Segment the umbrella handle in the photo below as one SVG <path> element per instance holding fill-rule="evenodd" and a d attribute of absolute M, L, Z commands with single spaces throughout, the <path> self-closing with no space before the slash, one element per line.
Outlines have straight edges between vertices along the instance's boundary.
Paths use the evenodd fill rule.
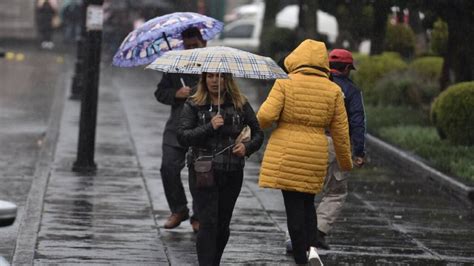
<path fill-rule="evenodd" d="M 220 114 L 220 98 L 221 82 L 220 83 L 221 72 L 219 72 L 218 77 L 218 109 L 217 113 Z M 220 69 L 221 64 L 220 62 L 219 67 Z"/>
<path fill-rule="evenodd" d="M 182 77 L 180 77 L 180 80 L 183 87 L 186 87 L 186 85 Z"/>
<path fill-rule="evenodd" d="M 170 45 L 166 35 L 164 31 L 162 34 L 165 41 L 166 42 L 169 49 L 169 50 L 173 50 L 172 49 Z"/>

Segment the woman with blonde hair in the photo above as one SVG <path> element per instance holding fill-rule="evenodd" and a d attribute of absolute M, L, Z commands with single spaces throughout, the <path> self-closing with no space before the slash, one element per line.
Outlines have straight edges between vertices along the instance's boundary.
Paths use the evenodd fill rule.
<path fill-rule="evenodd" d="M 326 133 L 328 129 L 332 137 L 338 163 L 343 171 L 349 171 L 352 167 L 350 144 L 346 111 L 344 106 L 343 95 L 339 86 L 329 80 L 329 65 L 327 51 L 324 43 L 312 40 L 306 40 L 284 59 L 284 66 L 289 73 L 290 79 L 281 79 L 276 81 L 268 97 L 261 107 L 257 116 L 262 128 L 268 128 L 275 122 L 277 125 L 270 138 L 264 155 L 259 180 L 260 187 L 274 188 L 282 190 L 286 211 L 288 228 L 293 248 L 293 256 L 297 264 L 314 263 L 321 263 L 316 251 L 316 233 L 317 223 L 314 202 L 315 194 L 321 191 L 326 173 L 328 158 L 328 144 Z"/>
<path fill-rule="evenodd" d="M 194 201 L 197 207 L 200 224 L 196 243 L 199 265 L 219 265 L 222 255 L 230 234 L 229 226 L 235 204 L 243 183 L 243 169 L 246 157 L 259 149 L 263 141 L 263 133 L 259 126 L 255 113 L 245 97 L 240 91 L 231 74 L 221 73 L 203 73 L 199 82 L 196 93 L 187 99 L 182 110 L 177 133 L 180 144 L 190 148 L 188 155 L 189 183 L 196 186 Z M 245 142 L 235 142 L 246 125 L 251 129 L 251 139 Z"/>

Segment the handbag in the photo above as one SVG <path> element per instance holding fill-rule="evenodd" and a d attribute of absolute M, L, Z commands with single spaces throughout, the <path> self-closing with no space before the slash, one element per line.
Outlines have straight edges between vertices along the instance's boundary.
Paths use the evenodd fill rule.
<path fill-rule="evenodd" d="M 196 188 L 206 188 L 211 187 L 215 185 L 214 170 L 212 166 L 213 156 L 202 156 L 197 158 L 194 162 L 194 169 L 196 176 Z"/>
<path fill-rule="evenodd" d="M 249 126 L 248 125 L 244 127 L 238 136 L 235 141 L 235 144 L 241 143 L 245 143 L 250 141 L 251 139 L 251 130 Z"/>
<path fill-rule="evenodd" d="M 235 144 L 231 144 L 213 155 L 207 156 L 200 156 L 195 159 L 193 163 L 194 165 L 194 169 L 196 177 L 196 188 L 208 188 L 216 185 L 216 179 L 214 174 L 213 161 L 214 157 L 225 152 L 226 150 L 230 149 L 235 146 Z"/>

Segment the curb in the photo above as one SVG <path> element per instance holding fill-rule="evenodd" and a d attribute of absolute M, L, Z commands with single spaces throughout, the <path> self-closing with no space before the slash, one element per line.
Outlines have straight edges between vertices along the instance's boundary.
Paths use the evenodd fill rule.
<path fill-rule="evenodd" d="M 34 177 L 25 206 L 25 214 L 20 224 L 18 232 L 16 244 L 12 260 L 12 265 L 33 265 L 36 245 L 41 219 L 43 206 L 44 197 L 50 176 L 51 168 L 54 159 L 57 142 L 59 135 L 61 120 L 64 108 L 67 85 L 70 83 L 61 79 L 56 84 L 56 90 L 50 113 L 51 113 L 46 133 L 44 140 L 44 144 L 38 154 L 38 160 L 35 167 Z M 69 77 L 68 73 L 64 76 Z"/>
<path fill-rule="evenodd" d="M 474 204 L 474 187 L 468 186 L 458 181 L 452 177 L 442 173 L 439 171 L 427 165 L 412 155 L 405 151 L 399 149 L 369 134 L 367 134 L 366 138 L 368 146 L 374 153 L 386 159 L 392 164 L 399 168 L 417 175 L 441 185 L 444 189 L 452 195 L 471 206 Z"/>

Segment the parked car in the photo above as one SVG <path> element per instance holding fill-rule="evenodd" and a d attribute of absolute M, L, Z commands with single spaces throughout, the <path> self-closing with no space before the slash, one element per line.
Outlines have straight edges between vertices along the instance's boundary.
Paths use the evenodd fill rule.
<path fill-rule="evenodd" d="M 223 31 L 218 38 L 208 42 L 209 46 L 217 46 L 219 45 L 232 47 L 252 52 L 257 52 L 260 44 L 260 36 L 262 32 L 263 17 L 263 13 L 265 6 L 265 2 L 260 2 L 254 4 L 242 6 L 233 11 L 229 17 L 234 19 L 225 25 Z M 338 35 L 338 25 L 335 17 L 325 12 L 317 10 L 318 26 L 318 32 L 327 36 L 330 43 L 334 43 Z M 298 23 L 298 19 L 299 5 L 288 5 L 278 12 L 276 19 L 276 26 L 284 28 L 295 29 Z"/>
<path fill-rule="evenodd" d="M 16 218 L 17 211 L 17 207 L 14 203 L 6 201 L 0 200 L 0 227 L 12 225 L 14 222 Z"/>

